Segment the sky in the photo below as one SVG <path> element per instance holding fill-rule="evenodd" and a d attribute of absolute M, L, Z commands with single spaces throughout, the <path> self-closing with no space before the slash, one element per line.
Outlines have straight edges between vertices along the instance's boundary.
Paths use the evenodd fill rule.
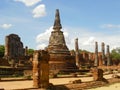
<path fill-rule="evenodd" d="M 5 44 L 5 36 L 14 33 L 14 34 L 18 34 L 22 41 L 24 45 L 24 47 L 27 46 L 30 48 L 37 49 L 44 49 L 48 44 L 50 35 L 52 30 L 53 30 L 52 27 L 54 23 L 55 15 L 55 9 L 59 9 L 62 27 L 62 32 L 63 30 L 66 42 L 66 43 L 69 49 L 74 49 L 74 41 L 77 37 L 78 39 L 79 45 L 79 49 L 86 50 L 93 52 L 94 52 L 95 44 L 96 40 L 98 43 L 99 51 L 101 51 L 101 43 L 104 42 L 105 44 L 105 48 L 106 50 L 106 45 L 109 45 L 111 50 L 116 47 L 120 47 L 120 0 L 0 0 L 0 44 L 3 45 Z"/>

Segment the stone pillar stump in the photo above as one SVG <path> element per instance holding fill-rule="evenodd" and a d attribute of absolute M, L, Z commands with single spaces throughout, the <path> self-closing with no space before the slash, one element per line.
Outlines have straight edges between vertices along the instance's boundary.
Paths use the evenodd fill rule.
<path fill-rule="evenodd" d="M 36 88 L 48 88 L 49 86 L 49 66 L 48 62 L 49 60 L 49 56 L 48 52 L 41 50 L 39 51 L 35 51 L 33 57 L 33 87 Z"/>
<path fill-rule="evenodd" d="M 102 69 L 94 68 L 92 69 L 93 77 L 94 81 L 102 81 L 103 79 L 103 70 Z"/>

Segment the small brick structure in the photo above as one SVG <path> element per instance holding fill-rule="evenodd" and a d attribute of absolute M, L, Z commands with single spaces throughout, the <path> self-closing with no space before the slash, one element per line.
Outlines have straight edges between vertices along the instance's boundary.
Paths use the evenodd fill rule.
<path fill-rule="evenodd" d="M 47 51 L 41 50 L 37 51 L 37 49 L 34 53 L 33 58 L 33 87 L 36 88 L 48 88 L 49 86 L 49 64 L 48 63 L 49 59 L 49 55 Z"/>
<path fill-rule="evenodd" d="M 103 81 L 104 80 L 103 75 L 103 70 L 102 69 L 94 68 L 92 69 L 93 77 L 94 81 Z"/>

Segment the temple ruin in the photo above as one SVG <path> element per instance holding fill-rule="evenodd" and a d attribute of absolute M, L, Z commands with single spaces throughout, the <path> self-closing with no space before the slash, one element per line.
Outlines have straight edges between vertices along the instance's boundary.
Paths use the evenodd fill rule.
<path fill-rule="evenodd" d="M 16 68 L 21 67 L 26 68 L 24 67 L 28 68 L 31 68 L 32 66 L 32 64 L 30 60 L 29 60 L 32 56 L 33 55 L 28 55 L 28 47 L 27 46 L 24 48 L 23 44 L 20 37 L 16 34 L 11 34 L 5 37 L 5 49 L 4 58 L 2 59 L 6 59 L 3 61 L 7 61 L 8 64 L 5 64 L 10 66 L 13 67 L 18 67 Z"/>
<path fill-rule="evenodd" d="M 73 56 L 71 56 L 70 52 L 66 44 L 65 39 L 63 33 L 63 31 L 61 31 L 62 27 L 60 20 L 59 10 L 57 8 L 55 18 L 53 29 L 53 32 L 52 30 L 51 35 L 49 39 L 49 44 L 47 49 L 50 55 L 50 58 L 49 62 L 50 66 L 50 71 L 59 71 L 57 72 L 62 71 L 73 71 L 78 68 L 76 66 L 75 57 Z"/>
<path fill-rule="evenodd" d="M 20 37 L 18 35 L 14 34 L 11 34 L 5 37 L 5 54 L 4 54 L 6 58 L 10 59 L 13 58 L 21 56 L 24 56 L 24 53 L 25 51 L 23 47 L 23 43 L 21 41 Z"/>

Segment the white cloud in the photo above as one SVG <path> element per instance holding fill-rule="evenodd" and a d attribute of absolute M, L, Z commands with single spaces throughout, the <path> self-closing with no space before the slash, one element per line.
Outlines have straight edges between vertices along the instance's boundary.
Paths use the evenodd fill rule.
<path fill-rule="evenodd" d="M 37 6 L 32 10 L 32 13 L 34 18 L 38 18 L 46 16 L 46 8 L 44 4 L 41 4 Z M 13 0 L 17 2 L 22 2 L 23 3 L 27 6 L 32 6 L 38 3 L 39 2 L 43 1 L 41 0 Z"/>
<path fill-rule="evenodd" d="M 110 24 L 105 24 L 100 27 L 104 28 L 120 28 L 120 25 Z"/>
<path fill-rule="evenodd" d="M 110 34 L 112 33 L 107 33 L 105 34 L 103 33 L 107 31 L 97 32 L 93 32 L 93 31 L 89 29 L 75 28 L 68 27 L 67 29 L 68 29 L 69 36 L 71 43 L 67 45 L 70 50 L 73 49 L 74 49 L 75 45 L 75 38 L 78 38 L 79 45 L 79 49 L 87 50 L 93 52 L 95 51 L 95 41 L 99 42 L 98 43 L 98 50 L 100 53 L 101 49 L 101 43 L 104 42 L 105 44 L 105 51 L 106 49 L 106 45 L 109 45 L 110 46 L 110 50 L 111 50 L 115 47 L 120 47 L 120 32 L 116 32 L 112 31 L 115 33 Z"/>
<path fill-rule="evenodd" d="M 53 29 L 52 25 L 51 27 L 44 32 L 45 33 L 39 33 L 41 34 L 37 35 L 36 40 L 37 43 L 41 43 L 48 42 L 51 32 L 52 31 L 53 31 L 52 27 Z"/>
<path fill-rule="evenodd" d="M 88 40 L 87 39 L 84 43 L 83 41 L 83 45 L 94 45 L 95 41 L 95 37 L 91 36 L 93 37 L 89 37 Z"/>
<path fill-rule="evenodd" d="M 48 44 L 51 33 L 53 30 L 53 26 L 51 26 L 51 27 L 44 32 L 45 33 L 39 33 L 41 34 L 37 35 L 36 40 L 37 45 L 38 44 L 36 48 L 39 49 L 44 49 Z M 70 41 L 68 37 L 69 37 L 69 35 L 66 29 L 62 29 L 62 31 L 65 33 L 63 33 L 65 37 L 66 41 L 66 43 L 70 43 Z"/>
<path fill-rule="evenodd" d="M 45 49 L 45 48 L 47 45 L 43 43 L 44 44 L 42 44 L 37 45 L 36 49 L 37 47 L 37 51 L 39 49 Z"/>
<path fill-rule="evenodd" d="M 33 17 L 36 18 L 42 17 L 46 15 L 46 9 L 44 4 L 41 4 L 37 6 L 32 12 L 33 13 Z"/>
<path fill-rule="evenodd" d="M 95 51 L 95 41 L 99 42 L 98 43 L 98 50 L 100 53 L 101 49 L 101 43 L 104 42 L 105 44 L 105 53 L 106 51 L 106 45 L 109 45 L 110 46 L 110 50 L 111 50 L 116 47 L 120 47 L 120 33 L 116 32 L 116 34 L 112 34 L 112 35 L 108 33 L 109 34 L 103 34 L 104 32 L 105 31 L 101 32 L 94 32 L 94 33 L 90 30 L 78 28 L 72 28 L 68 27 L 67 29 L 62 29 L 63 33 L 64 31 L 65 40 L 67 45 L 70 50 L 73 49 L 74 49 L 75 45 L 75 38 L 78 38 L 79 48 L 80 49 L 87 50 L 93 52 Z M 51 26 L 49 29 L 47 29 L 44 33 L 40 33 L 36 38 L 36 39 L 37 45 L 38 43 L 37 49 L 41 49 L 45 48 L 48 44 L 50 35 L 52 30 L 53 30 Z"/>
<path fill-rule="evenodd" d="M 71 42 L 69 36 L 68 30 L 64 28 L 65 29 L 62 29 L 66 43 L 67 44 L 71 44 Z"/>
<path fill-rule="evenodd" d="M 43 0 L 15 0 L 15 1 L 24 3 L 26 6 L 32 6 L 38 3 L 39 2 Z"/>
<path fill-rule="evenodd" d="M 44 49 L 48 44 L 49 38 L 51 33 L 53 29 L 52 25 L 51 27 L 44 32 L 45 33 L 40 33 L 40 34 L 36 36 L 36 43 L 38 44 L 36 48 L 37 49 Z"/>
<path fill-rule="evenodd" d="M 0 24 L 0 28 L 7 29 L 11 28 L 13 25 L 11 24 L 2 24 L 1 26 Z"/>

